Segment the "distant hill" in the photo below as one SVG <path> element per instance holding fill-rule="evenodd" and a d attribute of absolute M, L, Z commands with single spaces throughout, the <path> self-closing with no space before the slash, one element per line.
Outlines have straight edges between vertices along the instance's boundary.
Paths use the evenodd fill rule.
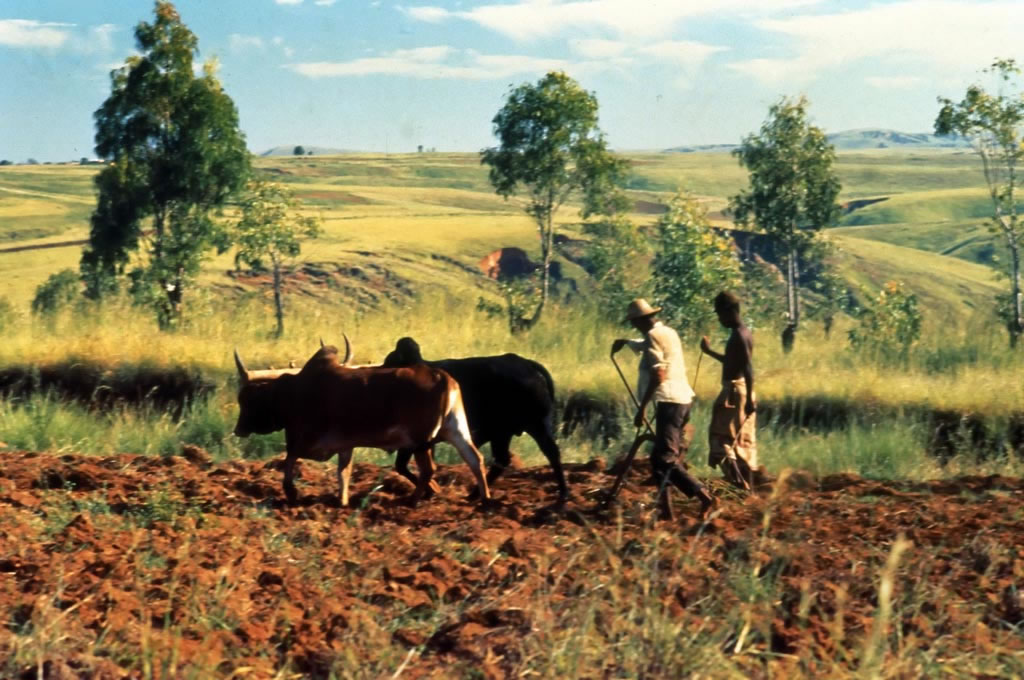
<path fill-rule="evenodd" d="M 967 141 L 959 137 L 942 137 L 927 133 L 908 133 L 883 129 L 857 129 L 828 134 L 827 137 L 837 150 L 859 150 L 885 148 L 969 148 Z M 663 150 L 672 153 L 712 152 L 727 152 L 737 148 L 738 144 L 706 144 L 674 147 Z"/>
<path fill-rule="evenodd" d="M 969 144 L 964 138 L 953 136 L 939 136 L 927 133 L 906 133 L 892 130 L 878 129 L 858 129 L 839 132 L 827 135 L 828 139 L 837 149 L 846 150 L 881 148 L 969 148 Z"/>
<path fill-rule="evenodd" d="M 351 150 L 326 147 L 312 146 L 302 145 L 308 155 L 310 151 L 314 156 L 323 155 L 328 155 L 350 153 Z M 280 156 L 292 156 L 296 145 L 284 145 L 271 148 L 259 154 L 261 157 Z"/>

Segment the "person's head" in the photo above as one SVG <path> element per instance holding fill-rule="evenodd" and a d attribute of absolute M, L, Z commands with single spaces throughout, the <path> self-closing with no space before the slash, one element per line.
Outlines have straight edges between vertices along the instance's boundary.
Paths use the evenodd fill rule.
<path fill-rule="evenodd" d="M 642 332 L 647 332 L 652 328 L 657 319 L 656 318 L 657 313 L 661 311 L 661 307 L 652 307 L 644 298 L 638 298 L 631 302 L 627 308 L 626 321 Z"/>
<path fill-rule="evenodd" d="M 720 322 L 725 328 L 735 328 L 741 324 L 740 311 L 740 301 L 738 297 L 732 293 L 727 291 L 722 291 L 714 298 L 714 308 Z"/>

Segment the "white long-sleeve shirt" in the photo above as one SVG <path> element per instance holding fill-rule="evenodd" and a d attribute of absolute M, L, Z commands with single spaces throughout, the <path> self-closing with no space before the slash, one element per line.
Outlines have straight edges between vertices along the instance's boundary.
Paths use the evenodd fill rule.
<path fill-rule="evenodd" d="M 681 342 L 677 333 L 658 320 L 643 339 L 629 340 L 628 345 L 633 351 L 641 355 L 638 368 L 637 398 L 642 399 L 656 370 L 661 367 L 665 373 L 665 378 L 657 387 L 652 398 L 655 403 L 662 402 L 685 404 L 691 403 L 695 394 L 688 381 Z"/>

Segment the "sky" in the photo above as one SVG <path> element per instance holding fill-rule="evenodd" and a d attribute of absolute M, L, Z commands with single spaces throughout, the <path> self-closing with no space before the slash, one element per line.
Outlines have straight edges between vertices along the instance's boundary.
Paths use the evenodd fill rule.
<path fill-rule="evenodd" d="M 770 106 L 782 96 L 807 95 L 813 122 L 829 132 L 868 127 L 914 132 L 931 132 L 939 95 L 958 100 L 996 56 L 1024 59 L 1024 0 L 483 0 L 180 0 L 175 7 L 199 41 L 199 61 L 217 58 L 221 83 L 237 105 L 250 150 L 258 152 L 277 145 L 302 145 L 366 151 L 409 152 L 421 145 L 441 151 L 477 151 L 495 143 L 491 122 L 512 86 L 536 81 L 550 70 L 563 70 L 598 98 L 601 126 L 612 148 L 622 150 L 660 149 L 687 144 L 735 143 L 761 125 Z M 153 18 L 153 3 L 147 0 L 3 0 L 0 4 L 0 159 L 54 161 L 93 157 L 93 113 L 110 93 L 109 73 L 135 52 L 134 25 Z"/>

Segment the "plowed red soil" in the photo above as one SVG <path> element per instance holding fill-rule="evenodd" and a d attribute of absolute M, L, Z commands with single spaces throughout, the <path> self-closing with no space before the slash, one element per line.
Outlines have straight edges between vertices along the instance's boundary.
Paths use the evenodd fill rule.
<path fill-rule="evenodd" d="M 495 486 L 496 503 L 486 511 L 465 499 L 469 477 L 463 466 L 440 467 L 441 494 L 412 508 L 404 500 L 412 486 L 383 467 L 356 464 L 352 508 L 338 508 L 333 467 L 303 463 L 298 506 L 283 505 L 277 461 L 212 463 L 201 451 L 188 450 L 188 457 L 90 456 L 4 452 L 0 466 L 0 668 L 1 677 L 106 678 L 147 677 L 321 677 L 510 677 L 516 676 L 679 677 L 702 659 L 704 676 L 793 677 L 861 670 L 874 662 L 907 677 L 953 666 L 1010 678 L 1024 667 L 1024 481 L 1001 477 L 973 477 L 925 483 L 873 482 L 849 474 L 816 479 L 799 474 L 747 498 L 714 484 L 724 503 L 707 523 L 695 518 L 696 503 L 675 495 L 675 521 L 653 520 L 644 464 L 635 466 L 615 512 L 595 512 L 594 493 L 612 483 L 601 461 L 568 466 L 573 499 L 565 511 L 552 511 L 553 486 L 546 468 L 511 470 Z M 909 542 L 900 557 L 891 550 L 900 536 Z M 888 559 L 892 596 L 882 593 Z"/>

